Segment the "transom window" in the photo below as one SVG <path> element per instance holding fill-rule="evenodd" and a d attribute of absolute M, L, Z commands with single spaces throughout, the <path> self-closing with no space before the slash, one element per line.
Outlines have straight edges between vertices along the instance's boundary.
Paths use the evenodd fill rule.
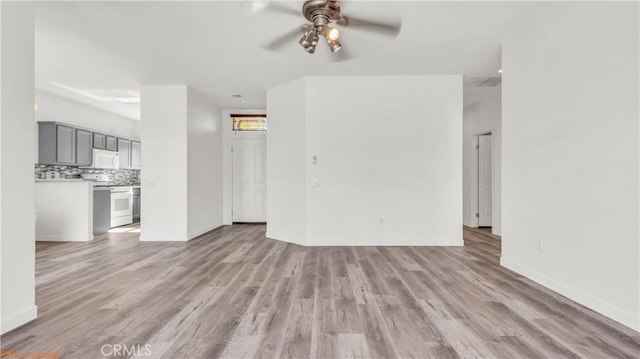
<path fill-rule="evenodd" d="M 233 131 L 267 131 L 266 115 L 231 115 L 233 122 Z"/>

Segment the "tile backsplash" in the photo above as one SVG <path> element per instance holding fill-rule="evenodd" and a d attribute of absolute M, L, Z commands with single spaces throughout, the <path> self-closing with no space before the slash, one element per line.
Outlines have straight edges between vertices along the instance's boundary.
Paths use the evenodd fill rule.
<path fill-rule="evenodd" d="M 84 173 L 112 174 L 114 178 L 113 185 L 136 185 L 140 183 L 140 170 L 130 169 L 103 169 L 81 168 L 74 166 L 65 166 L 49 165 L 35 164 L 34 177 L 39 180 L 41 172 L 51 171 L 58 172 L 60 178 L 67 179 L 81 179 L 80 175 Z"/>

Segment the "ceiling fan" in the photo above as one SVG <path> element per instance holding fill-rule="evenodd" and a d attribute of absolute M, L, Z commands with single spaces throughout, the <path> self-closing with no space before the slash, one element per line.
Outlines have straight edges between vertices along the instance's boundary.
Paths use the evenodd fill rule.
<path fill-rule="evenodd" d="M 401 27 L 399 23 L 389 23 L 367 20 L 341 14 L 341 0 L 306 0 L 303 5 L 301 13 L 308 23 L 281 36 L 264 47 L 270 50 L 276 50 L 290 42 L 302 33 L 299 43 L 307 53 L 314 54 L 321 36 L 325 40 L 333 54 L 343 49 L 340 40 L 340 31 L 337 26 L 368 31 L 390 36 L 397 35 Z M 266 5 L 266 11 L 274 11 L 299 16 L 300 12 L 273 2 Z"/>

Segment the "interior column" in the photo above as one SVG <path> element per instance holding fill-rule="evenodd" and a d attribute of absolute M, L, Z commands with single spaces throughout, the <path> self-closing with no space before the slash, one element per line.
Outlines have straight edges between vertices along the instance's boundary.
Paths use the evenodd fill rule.
<path fill-rule="evenodd" d="M 34 113 L 34 7 L 33 2 L 0 2 L 0 211 L 0 250 L 1 294 L 0 303 L 1 332 L 4 333 L 36 318 L 37 310 L 35 303 L 35 240 L 34 185 L 35 128 Z"/>

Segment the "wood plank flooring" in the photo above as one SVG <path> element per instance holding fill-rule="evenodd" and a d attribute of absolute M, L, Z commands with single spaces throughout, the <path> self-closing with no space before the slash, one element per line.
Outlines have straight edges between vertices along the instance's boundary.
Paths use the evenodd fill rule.
<path fill-rule="evenodd" d="M 38 243 L 36 257 L 36 294 L 39 313 L 38 319 L 1 337 L 2 350 L 21 351 L 60 352 L 64 358 L 102 358 L 101 347 L 105 344 L 150 345 L 151 355 L 140 352 L 139 358 L 537 358 L 638 358 L 640 354 L 640 334 L 602 316 L 499 266 L 500 240 L 486 231 L 464 228 L 465 247 L 304 247 L 266 239 L 264 225 L 238 225 L 224 227 L 186 243 L 139 242 L 136 228 L 106 235 L 86 243 Z"/>

